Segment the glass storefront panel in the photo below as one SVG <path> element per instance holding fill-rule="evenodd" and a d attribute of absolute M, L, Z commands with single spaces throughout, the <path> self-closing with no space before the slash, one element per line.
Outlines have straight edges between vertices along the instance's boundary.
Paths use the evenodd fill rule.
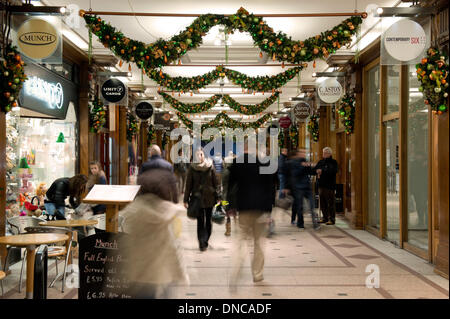
<path fill-rule="evenodd" d="M 408 112 L 408 146 L 407 144 L 408 155 L 408 243 L 417 247 L 428 250 L 428 149 L 428 107 L 424 102 L 422 94 L 418 89 L 420 84 L 416 76 L 414 64 L 409 67 L 409 89 Z"/>
<path fill-rule="evenodd" d="M 366 101 L 367 117 L 366 119 L 368 127 L 367 149 L 368 151 L 368 199 L 368 225 L 380 229 L 380 195 L 379 197 L 380 182 L 379 169 L 380 165 L 379 134 L 380 126 L 379 124 L 380 120 L 379 116 L 380 108 L 380 67 L 377 66 L 367 71 L 367 79 L 366 83 L 367 87 Z"/>
<path fill-rule="evenodd" d="M 400 172 L 399 168 L 399 120 L 385 122 L 386 130 L 386 209 L 387 231 L 386 236 L 388 240 L 398 245 L 400 240 L 400 219 L 399 202 L 400 180 L 399 176 Z"/>
<path fill-rule="evenodd" d="M 400 85 L 400 79 L 401 65 L 391 65 L 387 67 L 387 94 L 386 107 L 385 114 L 387 114 L 399 111 Z"/>

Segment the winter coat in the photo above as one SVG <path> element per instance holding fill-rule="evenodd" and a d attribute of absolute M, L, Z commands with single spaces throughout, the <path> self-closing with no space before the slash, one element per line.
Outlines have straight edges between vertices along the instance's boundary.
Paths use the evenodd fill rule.
<path fill-rule="evenodd" d="M 332 190 L 336 189 L 336 176 L 338 169 L 338 165 L 336 160 L 335 160 L 330 156 L 329 158 L 323 159 L 318 162 L 314 169 L 314 173 L 317 169 L 321 169 L 322 171 L 321 175 L 317 179 L 319 188 L 323 188 L 332 189 Z"/>
<path fill-rule="evenodd" d="M 146 171 L 149 170 L 157 168 L 163 168 L 169 170 L 173 173 L 173 169 L 172 164 L 162 158 L 161 156 L 157 155 L 153 155 L 151 158 L 142 165 L 140 173 L 141 174 Z"/>
<path fill-rule="evenodd" d="M 46 198 L 45 202 L 50 203 L 54 203 L 58 207 L 65 206 L 65 199 L 70 195 L 69 190 L 70 192 L 69 183 L 69 177 L 64 177 L 58 179 L 53 182 L 48 190 L 47 190 L 46 194 L 47 200 Z M 69 201 L 72 207 L 75 208 L 78 206 L 73 197 L 69 197 Z"/>
<path fill-rule="evenodd" d="M 223 157 L 218 156 L 214 156 L 216 157 L 213 157 L 213 162 L 215 169 L 216 172 L 218 173 L 222 173 L 223 171 L 224 166 L 224 162 L 222 158 Z"/>
<path fill-rule="evenodd" d="M 174 203 L 178 203 L 178 191 L 177 182 L 175 177 L 173 173 L 166 169 L 162 168 L 153 168 L 155 169 L 148 170 L 140 174 L 137 179 L 137 185 L 140 185 L 141 187 L 139 191 L 140 194 L 153 193 L 157 195 L 161 198 L 168 201 L 172 201 Z"/>
<path fill-rule="evenodd" d="M 189 278 L 182 257 L 182 249 L 174 234 L 174 227 L 173 223 L 178 216 L 185 215 L 185 208 L 162 199 L 154 193 L 147 193 L 139 196 L 118 213 L 123 217 L 122 229 L 131 236 L 129 243 L 126 247 L 127 253 L 131 262 L 126 270 L 130 281 L 148 284 L 161 285 L 178 282 L 188 284 Z"/>
<path fill-rule="evenodd" d="M 280 175 L 284 175 L 285 173 L 287 161 L 287 156 L 283 154 L 282 153 L 279 157 L 278 162 L 278 174 Z"/>
<path fill-rule="evenodd" d="M 292 190 L 306 189 L 311 188 L 311 183 L 309 175 L 313 175 L 313 172 L 311 168 L 307 166 L 303 166 L 302 163 L 306 162 L 306 158 L 296 158 L 287 161 L 285 173 L 286 179 L 286 188 Z"/>
<path fill-rule="evenodd" d="M 189 167 L 186 179 L 186 183 L 184 197 L 184 202 L 189 204 L 190 197 L 194 194 L 200 191 L 201 187 L 202 208 L 212 208 L 221 198 L 221 192 L 217 177 L 215 173 L 215 170 L 210 159 L 205 159 L 203 163 L 199 164 L 193 162 Z"/>
<path fill-rule="evenodd" d="M 268 166 L 268 164 L 262 164 L 257 157 L 256 159 L 256 163 L 249 163 L 249 155 L 244 153 L 243 157 L 234 160 L 233 164 L 228 168 L 230 172 L 228 190 L 235 185 L 237 185 L 237 208 L 239 212 L 251 210 L 255 210 L 267 212 L 271 212 L 273 206 L 275 201 L 275 184 L 276 174 L 260 174 L 260 167 L 264 166 Z"/>

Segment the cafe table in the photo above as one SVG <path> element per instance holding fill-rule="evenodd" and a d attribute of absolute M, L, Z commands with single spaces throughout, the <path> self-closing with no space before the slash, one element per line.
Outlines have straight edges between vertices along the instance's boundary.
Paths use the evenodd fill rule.
<path fill-rule="evenodd" d="M 0 245 L 7 245 L 15 247 L 25 247 L 27 250 L 27 266 L 26 289 L 26 299 L 33 299 L 34 266 L 35 262 L 35 255 L 37 246 L 44 244 L 50 244 L 69 240 L 69 236 L 65 234 L 47 233 L 37 233 L 35 234 L 24 234 L 8 236 L 4 236 L 0 237 Z"/>

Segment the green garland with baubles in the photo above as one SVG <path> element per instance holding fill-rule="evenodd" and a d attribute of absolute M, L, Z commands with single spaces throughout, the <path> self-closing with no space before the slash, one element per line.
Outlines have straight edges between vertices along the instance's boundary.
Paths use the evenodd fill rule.
<path fill-rule="evenodd" d="M 251 14 L 241 7 L 236 14 L 228 16 L 213 14 L 205 14 L 198 17 L 184 30 L 167 41 L 160 39 L 153 43 L 147 44 L 129 38 L 99 17 L 84 11 L 80 11 L 86 22 L 90 32 L 94 33 L 105 47 L 110 48 L 114 54 L 124 61 L 136 63 L 138 67 L 147 70 L 159 68 L 177 61 L 190 50 L 198 48 L 207 32 L 216 25 L 224 25 L 228 33 L 232 33 L 236 30 L 250 33 L 254 42 L 260 49 L 268 54 L 275 60 L 299 64 L 317 59 L 326 57 L 343 46 L 351 43 L 351 37 L 356 33 L 363 20 L 360 16 L 352 16 L 330 30 L 302 41 L 295 41 L 282 32 L 275 33 L 273 29 L 266 24 L 262 17 Z"/>
<path fill-rule="evenodd" d="M 137 135 L 138 131 L 138 123 L 136 119 L 131 113 L 132 112 L 127 112 L 127 139 L 130 143 L 131 142 L 133 137 Z"/>
<path fill-rule="evenodd" d="M 274 103 L 278 97 L 280 93 L 279 91 L 275 91 L 271 96 L 260 103 L 255 105 L 247 105 L 241 104 L 232 98 L 228 94 L 222 95 L 218 94 L 214 95 L 208 99 L 201 103 L 186 104 L 179 101 L 172 97 L 166 93 L 162 92 L 158 92 L 163 98 L 172 107 L 178 111 L 184 113 L 199 113 L 204 112 L 210 109 L 216 105 L 218 101 L 222 98 L 223 103 L 227 104 L 231 108 L 237 112 L 247 115 L 252 115 L 260 113 Z"/>
<path fill-rule="evenodd" d="M 102 132 L 106 125 L 107 121 L 107 108 L 103 103 L 98 97 L 95 97 L 93 101 L 92 100 L 92 105 L 90 109 L 90 131 L 94 133 L 97 133 Z"/>
<path fill-rule="evenodd" d="M 447 79 L 449 70 L 448 61 L 448 56 L 434 48 L 429 48 L 427 52 L 427 56 L 421 60 L 421 63 L 416 65 L 416 69 L 417 77 L 421 84 L 419 91 L 423 92 L 425 100 L 425 104 L 430 105 L 433 112 L 440 115 L 448 110 L 448 95 L 449 85 Z"/>
<path fill-rule="evenodd" d="M 314 142 L 317 142 L 319 139 L 319 116 L 315 114 L 314 114 L 310 116 L 307 126 L 308 131 L 311 135 Z"/>
<path fill-rule="evenodd" d="M 149 77 L 160 85 L 170 90 L 180 92 L 186 92 L 200 89 L 214 82 L 219 78 L 227 77 L 233 84 L 241 86 L 244 89 L 262 92 L 268 92 L 273 91 L 281 87 L 294 78 L 307 64 L 292 68 L 273 76 L 264 76 L 250 77 L 240 72 L 229 69 L 222 66 L 216 66 L 216 69 L 203 75 L 192 77 L 173 77 L 157 69 L 152 69 L 146 73 Z"/>
<path fill-rule="evenodd" d="M 23 85 L 27 78 L 24 72 L 24 68 L 25 64 L 15 47 L 8 45 L 3 49 L 2 60 L 0 63 L 0 84 L 1 88 L 0 105 L 0 110 L 6 113 L 10 111 L 12 107 L 17 106 L 17 100 L 19 96 L 19 93 Z"/>
<path fill-rule="evenodd" d="M 298 129 L 296 125 L 291 125 L 291 127 L 289 129 L 289 134 L 292 148 L 297 150 L 299 138 L 298 133 L 299 135 Z"/>
<path fill-rule="evenodd" d="M 212 120 L 207 123 L 201 125 L 202 130 L 213 127 L 217 128 L 222 127 L 226 127 L 235 129 L 237 128 L 241 128 L 245 129 L 250 128 L 256 129 L 261 127 L 265 123 L 272 118 L 270 113 L 266 114 L 260 118 L 256 121 L 252 122 L 241 122 L 231 119 L 225 112 L 221 112 Z M 185 116 L 181 112 L 177 112 L 178 117 L 188 129 L 193 129 L 193 122 L 191 121 Z"/>
<path fill-rule="evenodd" d="M 284 129 L 280 127 L 279 129 L 278 142 L 280 148 L 283 148 L 284 146 L 285 136 Z"/>
<path fill-rule="evenodd" d="M 148 126 L 147 139 L 147 143 L 149 147 L 152 143 L 155 138 L 156 140 L 156 131 L 152 123 Z"/>
<path fill-rule="evenodd" d="M 354 129 L 355 112 L 356 106 L 355 108 L 356 103 L 355 98 L 353 94 L 348 94 L 346 93 L 341 100 L 339 104 L 338 114 L 340 115 L 343 120 L 344 128 L 345 126 L 345 131 L 347 135 L 352 134 Z"/>

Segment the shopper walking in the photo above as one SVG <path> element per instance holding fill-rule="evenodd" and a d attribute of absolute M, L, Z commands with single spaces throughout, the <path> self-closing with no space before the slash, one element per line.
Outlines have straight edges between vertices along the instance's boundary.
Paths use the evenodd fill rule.
<path fill-rule="evenodd" d="M 322 211 L 323 217 L 319 223 L 326 223 L 326 225 L 335 225 L 335 198 L 336 180 L 336 176 L 338 169 L 338 165 L 337 161 L 332 158 L 332 149 L 329 147 L 325 147 L 323 150 L 323 159 L 318 162 L 314 169 L 317 175 L 318 185 L 319 189 L 320 207 Z"/>
<path fill-rule="evenodd" d="M 94 186 L 96 184 L 106 185 L 107 183 L 107 179 L 105 174 L 103 170 L 102 169 L 100 162 L 96 161 L 92 161 L 89 166 L 90 168 L 90 173 L 88 177 L 88 181 L 86 187 L 89 192 Z M 92 211 L 94 215 L 101 214 L 106 212 L 106 205 L 99 204 L 101 205 L 96 205 L 92 206 Z"/>
<path fill-rule="evenodd" d="M 134 298 L 169 298 L 172 292 L 173 285 L 184 283 L 188 283 L 188 275 L 182 257 L 181 247 L 177 241 L 173 229 L 176 218 L 184 213 L 184 208 L 171 202 L 174 196 L 173 191 L 176 192 L 175 181 L 175 177 L 167 169 L 157 168 L 145 172 L 138 177 L 137 184 L 141 186 L 138 196 L 119 213 L 123 218 L 122 229 L 130 236 L 124 250 L 125 256 L 129 257 L 130 262 L 124 272 L 131 283 L 130 287 Z"/>
<path fill-rule="evenodd" d="M 177 163 L 174 163 L 174 172 L 177 178 L 178 189 L 180 194 L 184 193 L 185 184 L 187 171 L 188 169 L 188 164 L 184 159 L 182 156 L 182 150 L 179 150 L 178 155 L 178 156 L 181 161 Z"/>
<path fill-rule="evenodd" d="M 229 203 L 226 207 L 226 227 L 225 236 L 231 236 L 231 217 L 236 218 L 237 212 L 237 185 L 235 184 L 230 187 L 229 180 L 230 171 L 229 168 L 233 162 L 234 158 L 235 158 L 234 154 L 231 150 L 228 155 L 224 160 L 224 167 L 222 175 L 222 180 L 223 198 Z"/>
<path fill-rule="evenodd" d="M 278 170 L 279 190 L 279 198 L 283 198 L 285 194 L 281 191 L 285 188 L 285 178 L 286 180 L 285 173 L 286 164 L 288 157 L 288 149 L 286 148 L 281 148 L 281 153 L 278 160 Z"/>
<path fill-rule="evenodd" d="M 221 199 L 220 183 L 219 185 L 214 167 L 211 159 L 205 157 L 204 150 L 200 149 L 195 152 L 195 161 L 191 164 L 187 173 L 185 193 L 184 194 L 184 205 L 187 209 L 190 202 L 196 197 L 200 198 L 199 210 L 197 213 L 197 234 L 200 251 L 205 251 L 208 246 L 208 242 L 211 235 L 212 229 L 211 219 L 213 206 Z"/>
<path fill-rule="evenodd" d="M 286 171 L 286 189 L 289 190 L 294 198 L 293 209 L 295 209 L 297 217 L 297 227 L 304 230 L 303 205 L 303 199 L 306 198 L 309 203 L 314 230 L 316 230 L 320 228 L 314 209 L 315 209 L 314 201 L 311 187 L 311 183 L 309 175 L 313 174 L 310 165 L 306 161 L 306 152 L 304 149 L 295 150 L 293 157 L 287 162 Z"/>
<path fill-rule="evenodd" d="M 141 168 L 140 173 L 141 174 L 147 170 L 155 169 L 156 168 L 161 168 L 169 170 L 173 173 L 173 165 L 161 157 L 161 151 L 158 145 L 152 145 L 149 150 L 149 159 L 143 164 Z"/>
<path fill-rule="evenodd" d="M 254 282 L 258 282 L 263 280 L 264 256 L 263 246 L 270 214 L 275 201 L 275 188 L 276 174 L 265 174 L 261 173 L 260 168 L 269 164 L 262 164 L 256 156 L 256 150 L 249 149 L 247 138 L 244 143 L 244 154 L 237 158 L 229 168 L 230 172 L 229 182 L 230 186 L 237 184 L 237 209 L 239 212 L 239 225 L 240 229 L 239 238 L 237 242 L 236 250 L 230 283 L 230 288 L 234 290 L 239 279 L 242 267 L 245 257 L 246 243 L 248 239 L 253 239 L 254 249 L 251 265 L 252 274 Z"/>
<path fill-rule="evenodd" d="M 220 185 L 222 184 L 222 175 L 224 166 L 224 162 L 222 156 L 223 155 L 219 152 L 213 156 L 213 161 L 217 179 Z"/>
<path fill-rule="evenodd" d="M 45 208 L 48 215 L 53 216 L 58 220 L 65 220 L 65 201 L 68 196 L 69 198 L 69 202 L 73 209 L 78 207 L 85 192 L 88 179 L 85 175 L 79 174 L 70 178 L 66 177 L 60 178 L 54 181 L 46 193 L 46 198 L 44 201 Z"/>

